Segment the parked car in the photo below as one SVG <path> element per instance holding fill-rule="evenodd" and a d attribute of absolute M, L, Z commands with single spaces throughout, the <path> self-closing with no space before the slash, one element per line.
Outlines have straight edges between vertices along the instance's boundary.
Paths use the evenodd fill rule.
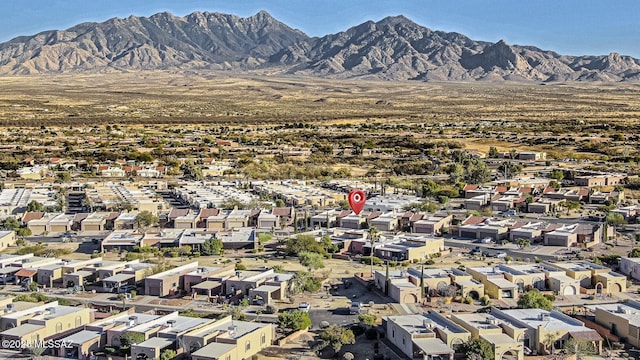
<path fill-rule="evenodd" d="M 309 312 L 310 308 L 311 307 L 309 303 L 305 302 L 301 302 L 298 307 L 298 310 L 301 311 L 305 312 Z"/>
<path fill-rule="evenodd" d="M 357 301 L 352 301 L 350 307 L 349 311 L 351 315 L 360 314 L 362 313 L 362 303 Z"/>
<path fill-rule="evenodd" d="M 499 252 L 501 253 L 496 253 L 494 256 L 497 258 L 505 258 L 507 255 L 507 253 L 503 252 Z"/>

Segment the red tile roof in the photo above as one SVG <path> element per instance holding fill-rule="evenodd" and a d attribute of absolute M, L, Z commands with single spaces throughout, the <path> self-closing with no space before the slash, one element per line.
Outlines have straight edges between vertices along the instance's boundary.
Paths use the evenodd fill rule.
<path fill-rule="evenodd" d="M 27 212 L 22 219 L 23 223 L 27 223 L 32 220 L 34 220 L 41 219 L 44 215 L 46 213 L 42 212 Z"/>
<path fill-rule="evenodd" d="M 467 191 L 479 189 L 477 188 L 480 186 L 476 185 L 468 184 L 464 186 L 463 191 Z"/>
<path fill-rule="evenodd" d="M 281 208 L 274 208 L 272 213 L 277 216 L 284 217 L 291 217 L 292 212 L 292 208 L 288 207 L 283 207 Z"/>
<path fill-rule="evenodd" d="M 487 218 L 482 216 L 471 216 L 465 220 L 462 224 L 463 225 L 474 225 L 479 224 L 484 222 Z"/>
<path fill-rule="evenodd" d="M 202 209 L 199 215 L 199 216 L 201 219 L 205 219 L 211 216 L 216 216 L 219 214 L 220 210 L 215 208 L 205 208 L 203 209 Z"/>
<path fill-rule="evenodd" d="M 37 270 L 22 268 L 15 273 L 15 276 L 22 277 L 32 277 L 37 274 Z"/>

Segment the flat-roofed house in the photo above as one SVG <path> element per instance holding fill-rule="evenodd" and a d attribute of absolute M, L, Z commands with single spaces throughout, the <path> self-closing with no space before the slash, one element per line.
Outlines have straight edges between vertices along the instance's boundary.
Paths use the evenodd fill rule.
<path fill-rule="evenodd" d="M 398 215 L 394 212 L 389 212 L 384 214 L 374 219 L 369 220 L 369 226 L 375 228 L 379 231 L 383 232 L 388 231 L 393 231 L 398 230 L 399 224 Z"/>
<path fill-rule="evenodd" d="M 472 216 L 464 221 L 459 227 L 459 236 L 464 238 L 479 239 L 490 238 L 496 241 L 507 239 L 509 235 L 509 228 L 514 225 L 516 221 L 509 219 L 495 219 Z"/>
<path fill-rule="evenodd" d="M 600 243 L 603 239 L 604 228 L 602 224 L 588 224 L 579 223 L 575 224 L 567 224 L 552 231 L 544 233 L 544 244 L 552 246 L 573 247 L 575 246 L 587 248 Z"/>
<path fill-rule="evenodd" d="M 498 319 L 498 321 L 503 321 L 521 328 L 525 328 L 524 336 L 520 339 L 525 347 L 540 354 L 550 354 L 552 349 L 547 345 L 549 341 L 553 341 L 553 348 L 558 349 L 565 348 L 566 340 L 573 339 L 578 342 L 585 341 L 592 344 L 598 355 L 601 351 L 603 338 L 593 329 L 586 327 L 584 323 L 565 314 L 559 311 L 550 311 L 539 309 L 520 309 L 502 310 L 492 307 L 491 310 L 491 315 Z"/>
<path fill-rule="evenodd" d="M 183 340 L 186 344 L 184 352 L 191 353 L 191 360 L 238 360 L 250 358 L 265 348 L 270 347 L 275 335 L 275 326 L 271 324 L 258 323 L 233 320 L 228 316 L 184 335 Z"/>
<path fill-rule="evenodd" d="M 640 280 L 640 258 L 636 258 L 622 257 L 620 260 L 620 264 L 619 268 L 621 273 L 632 278 L 636 280 Z"/>
<path fill-rule="evenodd" d="M 16 242 L 16 235 L 15 231 L 0 231 L 0 251 L 2 251 L 8 248 L 8 247 L 15 246 Z"/>
<path fill-rule="evenodd" d="M 189 212 L 188 214 L 181 216 L 176 217 L 174 220 L 174 228 L 177 229 L 195 229 L 196 227 L 199 216 L 199 214 L 193 212 Z"/>
<path fill-rule="evenodd" d="M 186 333 L 199 329 L 206 325 L 214 322 L 214 320 L 199 318 L 180 316 L 176 311 L 156 320 L 158 322 L 164 322 L 158 331 L 155 337 L 152 337 L 139 344 L 132 345 L 131 350 L 133 360 L 134 359 L 146 358 L 149 359 L 159 358 L 162 351 L 169 347 L 173 348 L 182 346 L 178 343 Z"/>
<path fill-rule="evenodd" d="M 145 234 L 141 233 L 135 232 L 131 230 L 118 230 L 112 232 L 103 239 L 101 243 L 101 252 L 110 251 L 123 251 L 121 250 L 132 251 L 135 245 L 140 247 Z"/>
<path fill-rule="evenodd" d="M 65 346 L 60 347 L 57 351 L 57 356 L 70 359 L 88 359 L 93 352 L 96 352 L 105 345 L 103 336 L 99 331 L 81 330 L 81 331 L 74 333 L 60 339 Z"/>
<path fill-rule="evenodd" d="M 80 228 L 82 232 L 98 232 L 106 230 L 107 217 L 111 214 L 107 213 L 94 212 L 96 213 L 91 213 L 85 218 L 81 222 L 81 228 Z"/>
<path fill-rule="evenodd" d="M 626 340 L 631 346 L 640 347 L 640 302 L 633 300 L 628 300 L 623 303 L 601 304 L 590 306 L 595 312 L 595 319 L 596 323 L 608 329 L 613 335 Z"/>
<path fill-rule="evenodd" d="M 387 339 L 408 358 L 413 359 L 422 359 L 427 360 L 435 358 L 453 360 L 455 351 L 438 336 L 438 331 L 437 322 L 426 316 L 417 314 L 413 315 L 387 316 L 383 320 Z M 460 335 L 460 339 L 464 338 L 468 341 L 470 334 L 459 326 L 452 324 L 454 326 L 450 332 L 457 331 Z"/>
<path fill-rule="evenodd" d="M 440 252 L 444 249 L 444 242 L 443 238 L 430 237 L 411 234 L 407 235 L 396 236 L 390 239 L 386 239 L 381 242 L 374 244 L 373 250 L 375 256 L 384 259 L 395 261 L 410 261 L 416 259 L 421 260 L 433 254 Z M 363 246 L 363 252 L 366 256 L 371 254 L 371 244 L 367 242 Z"/>
<path fill-rule="evenodd" d="M 472 338 L 476 339 L 480 338 L 490 343 L 493 348 L 496 360 L 507 358 L 522 360 L 524 359 L 524 343 L 519 339 L 523 338 L 527 329 L 522 326 L 502 321 L 492 315 L 484 313 L 472 313 L 470 314 L 451 314 L 451 320 L 470 332 Z"/>
<path fill-rule="evenodd" d="M 210 290 L 207 294 L 208 296 L 216 295 L 222 292 L 222 285 L 221 281 L 216 281 L 216 280 L 235 275 L 235 266 L 234 264 L 222 267 L 213 267 L 199 266 L 194 270 L 184 275 L 184 289 L 187 293 L 191 293 L 195 290 L 193 287 L 208 280 L 212 281 Z M 215 281 L 218 286 L 213 286 Z"/>
<path fill-rule="evenodd" d="M 120 214 L 114 221 L 114 230 L 132 230 L 136 228 L 137 222 L 137 218 L 138 212 L 124 212 Z"/>
<path fill-rule="evenodd" d="M 340 219 L 340 227 L 344 228 L 353 229 L 359 229 L 363 228 L 363 225 L 366 224 L 367 218 L 363 216 L 357 215 L 354 213 L 352 213 Z"/>
<path fill-rule="evenodd" d="M 560 262 L 548 264 L 551 266 L 565 271 L 566 275 L 580 282 L 580 286 L 587 289 L 595 289 L 596 293 L 613 293 L 626 292 L 626 276 L 614 272 L 608 267 L 585 261 L 578 261 L 576 262 Z"/>
<path fill-rule="evenodd" d="M 427 234 L 432 235 L 440 235 L 451 228 L 452 221 L 453 219 L 453 215 L 446 216 L 432 216 L 413 222 L 413 233 Z"/>
<path fill-rule="evenodd" d="M 159 273 L 145 278 L 145 295 L 158 296 L 167 296 L 176 293 L 184 288 L 184 275 L 197 269 L 198 265 L 198 262 L 193 262 L 175 268 L 170 270 Z"/>
<path fill-rule="evenodd" d="M 374 271 L 375 285 L 395 301 L 401 304 L 405 304 L 420 303 L 422 300 L 422 291 L 419 285 L 419 281 L 412 277 L 405 271 L 389 270 L 389 280 L 386 279 L 386 272 Z M 387 286 L 388 290 L 384 291 Z"/>
<path fill-rule="evenodd" d="M 37 311 L 22 324 L 4 331 L 0 335 L 3 340 L 8 340 L 27 341 L 33 343 L 37 341 L 45 341 L 63 335 L 69 334 L 87 324 L 93 321 L 93 316 L 94 310 L 82 307 L 62 306 L 55 303 L 49 303 L 43 310 Z M 21 316 L 17 313 L 4 315 L 9 318 Z"/>
<path fill-rule="evenodd" d="M 511 228 L 509 234 L 509 240 L 513 242 L 517 239 L 524 239 L 528 240 L 532 243 L 539 240 L 543 240 L 543 230 L 547 228 L 548 224 L 544 222 L 530 222 L 520 226 Z"/>
<path fill-rule="evenodd" d="M 505 278 L 504 271 L 497 267 L 469 267 L 465 269 L 474 279 L 483 283 L 485 294 L 495 299 L 517 299 L 519 295 L 518 286 Z"/>

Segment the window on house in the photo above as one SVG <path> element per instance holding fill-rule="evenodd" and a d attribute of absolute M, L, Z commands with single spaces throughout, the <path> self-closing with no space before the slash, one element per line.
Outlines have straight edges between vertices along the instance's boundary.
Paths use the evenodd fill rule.
<path fill-rule="evenodd" d="M 261 336 L 261 343 L 262 345 L 265 344 L 266 340 L 266 335 L 263 333 Z"/>
<path fill-rule="evenodd" d="M 245 351 L 249 351 L 251 346 L 250 345 L 250 341 L 247 341 L 245 345 Z"/>
<path fill-rule="evenodd" d="M 402 342 L 403 346 L 405 343 L 405 337 L 403 337 Z"/>

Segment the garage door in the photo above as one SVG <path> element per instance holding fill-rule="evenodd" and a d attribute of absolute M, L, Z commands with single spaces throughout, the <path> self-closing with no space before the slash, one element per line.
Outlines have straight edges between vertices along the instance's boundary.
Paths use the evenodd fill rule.
<path fill-rule="evenodd" d="M 567 286 L 564 288 L 563 295 L 576 295 L 577 293 L 577 291 L 575 287 L 573 286 Z"/>

